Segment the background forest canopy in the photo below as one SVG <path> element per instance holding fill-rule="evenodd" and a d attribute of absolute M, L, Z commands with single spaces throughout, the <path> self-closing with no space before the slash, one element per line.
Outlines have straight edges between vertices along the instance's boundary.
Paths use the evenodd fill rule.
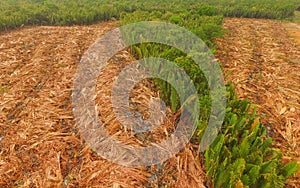
<path fill-rule="evenodd" d="M 163 13 L 170 11 L 174 13 L 185 13 L 190 12 L 208 15 L 222 14 L 222 15 L 230 17 L 247 17 L 258 18 L 281 19 L 293 16 L 294 12 L 300 5 L 300 0 L 188 0 L 184 1 L 178 0 L 157 0 L 153 1 L 145 0 L 116 0 L 112 1 L 108 0 L 69 0 L 65 1 L 55 0 L 1 0 L 0 5 L 0 31 L 19 27 L 23 25 L 63 25 L 86 24 L 90 24 L 101 21 L 105 21 L 119 19 L 121 12 L 148 11 L 159 11 Z"/>

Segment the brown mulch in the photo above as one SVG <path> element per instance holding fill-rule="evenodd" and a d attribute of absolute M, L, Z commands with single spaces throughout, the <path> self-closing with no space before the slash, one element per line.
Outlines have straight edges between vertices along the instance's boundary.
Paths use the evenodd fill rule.
<path fill-rule="evenodd" d="M 189 144 L 185 149 L 175 156 L 162 164 L 149 167 L 131 168 L 112 163 L 102 158 L 85 144 L 76 126 L 72 112 L 71 95 L 74 75 L 80 58 L 92 43 L 101 35 L 116 27 L 115 21 L 88 26 L 60 27 L 46 27 L 24 28 L 20 30 L 0 34 L 0 167 L 0 187 L 11 187 L 15 186 L 30 187 L 177 187 L 203 187 L 205 175 L 196 156 L 197 146 Z M 300 74 L 300 55 L 299 48 L 290 40 L 286 30 L 281 23 L 268 20 L 244 19 L 226 19 L 224 27 L 228 29 L 228 33 L 224 39 L 219 40 L 219 57 L 226 73 L 233 72 L 226 78 L 237 84 L 237 91 L 241 98 L 249 98 L 252 102 L 259 104 L 258 111 L 262 116 L 263 123 L 267 126 L 269 135 L 275 140 L 274 145 L 284 152 L 284 162 L 295 160 L 300 162 L 300 118 Z M 108 67 L 100 74 L 97 86 L 98 95 L 96 100 L 100 119 L 108 124 L 107 129 L 125 142 L 143 146 L 145 139 L 144 135 L 135 135 L 127 131 L 118 123 L 113 115 L 109 100 L 111 84 L 114 78 L 132 59 L 125 50 L 112 59 Z M 152 89 L 150 81 L 143 81 L 133 90 L 131 101 L 136 103 L 134 111 L 139 110 L 145 117 L 149 116 L 147 109 L 151 98 L 156 98 L 160 95 Z M 152 139 L 159 140 L 166 137 L 174 127 L 175 116 L 168 112 L 166 120 Z M 300 187 L 299 174 L 292 178 L 288 182 L 289 187 Z"/>
<path fill-rule="evenodd" d="M 299 49 L 300 47 L 300 24 L 298 23 L 283 23 L 283 25 L 286 29 L 288 31 L 289 35 L 296 44 Z"/>
<path fill-rule="evenodd" d="M 84 53 L 93 42 L 101 35 L 116 27 L 116 21 L 88 26 L 58 27 L 44 27 L 24 28 L 20 30 L 0 34 L 0 148 L 0 187 L 11 187 L 15 186 L 30 187 L 160 187 L 203 187 L 205 175 L 196 156 L 197 147 L 190 144 L 177 155 L 161 164 L 148 167 L 133 168 L 121 166 L 103 159 L 99 155 L 86 145 L 77 129 L 72 111 L 71 95 L 74 77 L 78 63 Z M 108 124 L 107 128 L 113 134 L 117 134 L 120 139 L 138 145 L 143 139 L 125 130 L 115 119 L 112 114 L 111 103 L 107 101 L 114 76 L 127 64 L 132 60 L 129 54 L 125 51 L 117 55 L 100 75 L 97 85 L 97 103 L 100 119 Z M 136 107 L 145 117 L 148 113 L 147 109 L 150 99 L 158 97 L 158 93 L 149 89 L 151 83 L 144 81 L 135 88 L 132 93 L 132 101 L 137 103 Z M 173 130 L 176 117 L 169 112 L 166 120 L 156 136 L 158 140 L 169 135 L 167 130 Z"/>
<path fill-rule="evenodd" d="M 226 79 L 233 82 L 236 86 L 236 91 L 241 98 L 247 98 L 254 103 L 258 104 L 257 109 L 262 121 L 268 130 L 268 135 L 275 140 L 274 145 L 284 153 L 284 162 L 295 161 L 300 162 L 300 65 L 300 48 L 289 37 L 289 35 L 282 23 L 270 20 L 227 18 L 225 21 L 224 26 L 228 31 L 226 35 L 223 39 L 218 40 L 218 57 L 226 74 L 229 74 Z M 292 178 L 288 180 L 288 187 L 300 187 L 300 172 Z"/>

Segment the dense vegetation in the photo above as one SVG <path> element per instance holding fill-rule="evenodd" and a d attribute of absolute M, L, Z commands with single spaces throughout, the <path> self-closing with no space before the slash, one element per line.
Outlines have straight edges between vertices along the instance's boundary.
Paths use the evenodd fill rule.
<path fill-rule="evenodd" d="M 283 187 L 287 178 L 297 171 L 297 163 L 291 163 L 283 166 L 280 152 L 271 146 L 272 138 L 267 138 L 265 128 L 260 122 L 255 110 L 251 104 L 246 100 L 238 100 L 236 96 L 232 85 L 228 83 L 227 88 L 228 105 L 226 109 L 226 114 L 221 131 L 217 138 L 205 153 L 205 158 L 208 178 L 207 185 L 210 187 Z M 150 57 L 160 57 L 174 62 L 186 72 L 193 81 L 198 94 L 201 111 L 198 124 L 198 131 L 194 138 L 201 140 L 202 136 L 207 124 L 211 109 L 211 98 L 207 81 L 203 73 L 188 55 L 183 53 L 178 50 L 166 45 L 149 43 L 141 43 L 131 47 L 132 53 L 139 59 Z M 207 43 L 212 50 L 214 47 L 214 39 L 223 35 L 223 31 L 221 27 L 222 21 L 222 16 L 217 15 L 213 16 L 186 13 L 175 13 L 167 12 L 163 14 L 160 12 L 137 11 L 132 13 L 122 13 L 121 18 L 121 24 L 134 23 L 140 21 L 155 21 L 159 20 L 172 23 L 187 28 Z M 171 108 L 175 113 L 181 107 L 176 90 L 163 80 L 157 79 L 152 79 L 161 93 L 162 98 Z M 175 73 L 164 70 L 159 70 L 166 73 L 171 76 Z M 197 54 L 207 60 L 205 52 Z M 210 15 L 210 7 L 204 9 Z"/>
<path fill-rule="evenodd" d="M 277 19 L 281 19 L 293 16 L 295 11 L 300 5 L 300 0 L 286 0 L 288 1 L 282 0 L 201 0 L 206 2 L 212 6 L 216 7 L 218 13 L 220 13 L 228 17 L 243 17 L 260 18 Z"/>
<path fill-rule="evenodd" d="M 233 86 L 229 84 L 227 87 L 229 94 L 227 110 L 225 119 L 221 132 L 214 142 L 206 152 L 205 154 L 208 182 L 212 187 L 253 187 L 257 188 L 264 187 L 268 188 L 279 187 L 284 187 L 286 179 L 298 170 L 297 164 L 295 161 L 284 166 L 282 164 L 282 154 L 276 149 L 271 146 L 272 139 L 267 137 L 265 127 L 260 123 L 259 118 L 256 114 L 256 110 L 252 107 L 251 103 L 246 100 L 238 100 L 236 94 L 235 96 Z"/>
<path fill-rule="evenodd" d="M 105 21 L 119 18 L 121 12 L 132 12 L 137 10 L 144 11 L 159 11 L 163 13 L 170 11 L 177 13 L 185 13 L 193 11 L 193 13 L 210 15 L 221 14 L 225 16 L 267 18 L 273 18 L 280 19 L 292 16 L 296 8 L 300 7 L 300 3 L 299 0 L 233 0 L 229 1 L 225 0 L 190 0 L 186 1 L 176 0 L 160 0 L 156 1 L 136 0 L 116 0 L 112 1 L 106 0 L 96 0 L 92 1 L 88 0 L 70 0 L 66 1 L 52 0 L 2 0 L 0 3 L 0 31 L 19 27 L 23 25 L 62 25 L 85 24 L 89 24 L 101 21 Z M 200 8 L 204 6 L 207 8 Z"/>

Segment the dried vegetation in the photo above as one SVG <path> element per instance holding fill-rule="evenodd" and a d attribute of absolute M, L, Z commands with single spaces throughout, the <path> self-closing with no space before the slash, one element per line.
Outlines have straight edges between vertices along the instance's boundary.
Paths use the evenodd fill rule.
<path fill-rule="evenodd" d="M 242 98 L 247 98 L 257 106 L 258 111 L 262 118 L 262 121 L 268 129 L 268 134 L 275 140 L 274 145 L 284 153 L 284 160 L 287 161 L 297 160 L 300 164 L 300 96 L 300 51 L 296 44 L 290 39 L 286 29 L 282 23 L 276 21 L 256 19 L 226 18 L 224 26 L 228 31 L 224 39 L 218 40 L 218 56 L 226 74 L 228 74 L 227 81 L 231 81 L 236 84 L 236 92 Z M 300 175 L 299 172 L 295 177 L 288 182 L 291 187 L 300 187 L 299 181 Z"/>

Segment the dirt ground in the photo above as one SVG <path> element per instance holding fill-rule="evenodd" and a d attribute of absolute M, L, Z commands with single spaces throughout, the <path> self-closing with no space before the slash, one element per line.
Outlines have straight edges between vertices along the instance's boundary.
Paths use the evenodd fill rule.
<path fill-rule="evenodd" d="M 171 187 L 203 187 L 205 180 L 205 174 L 196 154 L 197 146 L 189 144 L 182 152 L 160 165 L 154 165 L 150 167 L 136 168 L 123 167 L 105 160 L 99 156 L 86 145 L 76 127 L 72 111 L 71 96 L 74 75 L 79 61 L 90 45 L 101 35 L 116 27 L 117 22 L 109 22 L 86 26 L 62 27 L 40 27 L 28 28 L 0 34 L 0 167 L 0 187 L 11 187 L 15 186 L 32 187 L 156 187 L 163 185 Z M 281 23 L 267 20 L 243 19 L 226 19 L 224 27 L 228 29 L 228 33 L 224 39 L 219 40 L 219 58 L 226 73 L 233 72 L 226 78 L 237 84 L 237 91 L 242 98 L 246 97 L 258 105 L 264 123 L 268 128 L 268 134 L 273 137 L 275 141 L 274 145 L 286 153 L 284 157 L 285 162 L 296 160 L 300 162 L 299 146 L 300 136 L 299 119 L 300 73 L 299 50 L 289 37 L 286 30 Z M 140 144 L 140 138 L 127 132 L 115 121 L 115 117 L 111 116 L 111 105 L 108 100 L 109 92 L 114 77 L 131 59 L 130 55 L 124 51 L 111 60 L 110 64 L 100 76 L 98 81 L 96 102 L 99 107 L 99 116 L 101 120 L 110 122 L 111 133 L 116 134 L 134 144 Z M 147 82 L 141 84 L 133 91 L 136 97 L 132 99 L 140 104 L 139 108 L 146 114 L 146 107 L 151 97 L 158 97 L 156 92 L 147 90 L 151 87 Z M 288 181 L 289 187 L 299 187 L 299 174 Z M 172 129 L 173 116 L 169 115 L 164 129 Z M 160 130 L 161 137 L 166 136 L 168 131 Z"/>
<path fill-rule="evenodd" d="M 41 27 L 27 28 L 6 33 L 0 34 L 0 128 L 0 187 L 11 187 L 15 186 L 30 187 L 156 187 L 163 185 L 174 187 L 203 187 L 205 174 L 195 153 L 197 146 L 188 145 L 182 152 L 160 165 L 154 165 L 149 167 L 135 168 L 124 167 L 110 162 L 100 157 L 85 144 L 77 129 L 72 111 L 71 94 L 75 72 L 82 55 L 97 38 L 115 27 L 117 22 L 102 23 L 91 26 L 57 27 Z M 113 80 L 123 66 L 132 60 L 127 52 L 122 52 L 112 59 L 109 66 L 100 74 L 97 86 L 97 103 L 100 119 L 104 122 L 109 122 L 109 129 L 111 133 L 116 134 L 128 143 L 132 143 L 138 145 L 141 141 L 135 136 L 127 132 L 117 123 L 112 115 L 111 105 L 108 101 Z M 145 109 L 150 97 L 157 97 L 156 93 L 146 90 L 142 84 L 134 90 L 135 102 L 142 104 L 137 107 Z M 168 116 L 164 129 L 173 129 L 172 116 Z M 160 135 L 165 135 L 168 131 L 160 130 Z"/>
<path fill-rule="evenodd" d="M 229 18 L 225 20 L 224 26 L 228 31 L 224 39 L 218 40 L 218 56 L 226 74 L 228 74 L 227 81 L 232 81 L 236 86 L 236 91 L 241 98 L 247 98 L 254 103 L 258 104 L 257 109 L 261 116 L 262 121 L 268 130 L 268 134 L 275 140 L 274 145 L 284 153 L 284 158 L 285 162 L 292 161 L 297 161 L 300 163 L 300 70 L 300 50 L 299 46 L 300 38 L 299 32 L 300 25 L 282 23 L 270 20 L 254 19 L 245 19 Z M 300 174 L 299 173 L 293 178 L 288 181 L 290 187 L 300 187 Z"/>

